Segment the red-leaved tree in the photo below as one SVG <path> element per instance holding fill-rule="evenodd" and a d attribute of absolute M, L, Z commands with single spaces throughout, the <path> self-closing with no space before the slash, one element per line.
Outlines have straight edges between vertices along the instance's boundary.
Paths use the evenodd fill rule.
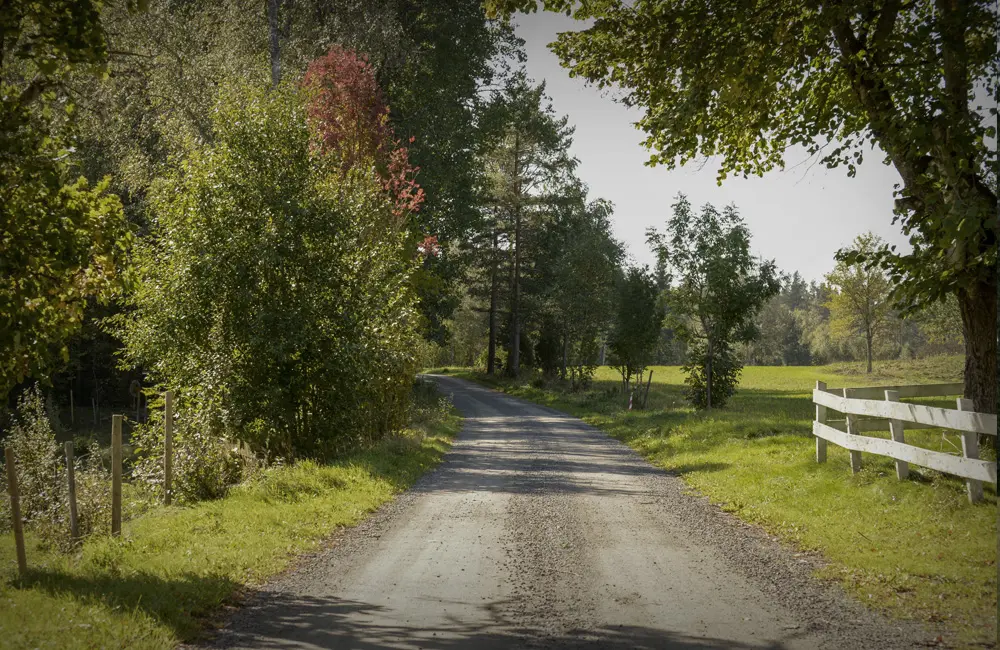
<path fill-rule="evenodd" d="M 418 210 L 424 199 L 424 191 L 414 179 L 419 168 L 409 164 L 407 148 L 396 139 L 388 118 L 389 110 L 366 56 L 334 44 L 326 55 L 315 59 L 308 67 L 302 83 L 312 91 L 307 109 L 317 136 L 318 146 L 323 153 L 338 156 L 344 172 L 359 164 L 374 164 L 380 175 L 383 186 L 392 199 L 395 216 L 401 219 Z"/>

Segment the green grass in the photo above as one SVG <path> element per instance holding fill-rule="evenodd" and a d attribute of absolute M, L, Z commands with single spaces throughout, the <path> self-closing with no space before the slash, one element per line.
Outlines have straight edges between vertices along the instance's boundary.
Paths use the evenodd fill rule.
<path fill-rule="evenodd" d="M 611 368 L 599 368 L 592 390 L 571 394 L 556 386 L 486 382 L 513 394 L 577 415 L 633 447 L 652 462 L 681 475 L 688 485 L 743 519 L 758 524 L 797 547 L 820 552 L 828 562 L 820 576 L 839 580 L 857 599 L 895 616 L 936 623 L 948 630 L 945 641 L 954 646 L 995 648 L 997 601 L 997 503 L 995 486 L 986 484 L 986 503 L 969 505 L 961 480 L 911 465 L 911 479 L 897 482 L 892 460 L 864 453 L 862 473 L 851 475 L 848 451 L 830 444 L 827 464 L 815 463 L 811 390 L 817 379 L 833 387 L 960 381 L 962 360 L 946 357 L 906 363 L 881 364 L 870 377 L 853 364 L 819 367 L 747 367 L 739 391 L 725 408 L 702 414 L 694 411 L 683 401 L 683 375 L 678 367 L 655 367 L 648 411 L 623 411 L 620 397 L 609 394 L 617 385 L 617 375 Z M 907 442 L 929 448 L 955 451 L 958 437 L 931 430 L 907 431 Z M 953 407 L 954 400 L 936 399 L 919 402 Z M 448 372 L 485 381 L 485 377 L 457 369 Z"/>
<path fill-rule="evenodd" d="M 452 413 L 333 464 L 321 466 L 309 462 L 274 469 L 252 482 L 235 488 L 226 498 L 185 508 L 158 508 L 124 525 L 121 539 L 102 537 L 88 540 L 77 555 L 68 556 L 40 548 L 36 540 L 28 538 L 29 575 L 17 579 L 12 537 L 5 535 L 0 542 L 0 644 L 5 648 L 170 648 L 197 637 L 210 617 L 222 606 L 238 599 L 240 593 L 288 567 L 296 555 L 316 547 L 338 527 L 353 525 L 409 485 L 439 460 L 460 427 L 460 417 Z"/>

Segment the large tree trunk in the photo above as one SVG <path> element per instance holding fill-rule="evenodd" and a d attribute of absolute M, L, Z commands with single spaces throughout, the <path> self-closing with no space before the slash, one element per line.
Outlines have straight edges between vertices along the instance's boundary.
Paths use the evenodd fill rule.
<path fill-rule="evenodd" d="M 969 289 L 960 289 L 957 294 L 963 325 L 963 333 L 965 341 L 965 353 L 964 387 L 965 397 L 973 401 L 975 411 L 983 413 L 997 413 L 997 280 L 995 276 L 987 280 L 979 282 Z M 993 436 L 983 436 L 993 443 Z"/>
<path fill-rule="evenodd" d="M 278 16 L 280 0 L 267 0 L 267 7 L 269 34 L 271 73 L 272 86 L 277 87 L 281 80 L 280 57 L 279 30 Z"/>
<path fill-rule="evenodd" d="M 498 233 L 494 229 L 493 237 L 490 300 L 489 323 L 489 334 L 487 368 L 487 374 L 491 376 L 495 374 L 497 331 L 498 289 Z"/>

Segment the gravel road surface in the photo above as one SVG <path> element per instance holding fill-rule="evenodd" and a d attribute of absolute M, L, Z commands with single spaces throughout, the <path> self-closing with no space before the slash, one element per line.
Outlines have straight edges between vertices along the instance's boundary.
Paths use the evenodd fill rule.
<path fill-rule="evenodd" d="M 464 429 L 441 465 L 361 525 L 336 535 L 324 550 L 310 557 L 246 602 L 210 643 L 217 648 L 420 648 L 444 650 L 462 648 L 602 648 L 713 649 L 912 648 L 933 637 L 929 631 L 880 618 L 843 595 L 839 589 L 810 577 L 818 559 L 789 550 L 756 528 L 742 523 L 687 491 L 680 479 L 652 466 L 628 448 L 578 419 L 453 378 L 435 377 L 466 418 Z"/>

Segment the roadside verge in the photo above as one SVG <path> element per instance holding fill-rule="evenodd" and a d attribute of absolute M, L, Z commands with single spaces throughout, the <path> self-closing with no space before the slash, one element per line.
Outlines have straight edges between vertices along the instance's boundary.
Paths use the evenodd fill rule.
<path fill-rule="evenodd" d="M 325 466 L 310 462 L 273 468 L 249 483 L 237 486 L 224 498 L 187 507 L 161 507 L 124 525 L 122 538 L 96 537 L 86 541 L 78 553 L 70 556 L 42 548 L 36 538 L 29 539 L 30 572 L 25 579 L 17 579 L 13 541 L 6 535 L 0 542 L 0 565 L 4 574 L 0 587 L 0 637 L 5 648 L 169 648 L 198 637 L 211 616 L 227 605 L 238 602 L 240 595 L 293 565 L 296 557 L 316 548 L 337 529 L 358 524 L 439 462 L 462 423 L 455 409 Z"/>

